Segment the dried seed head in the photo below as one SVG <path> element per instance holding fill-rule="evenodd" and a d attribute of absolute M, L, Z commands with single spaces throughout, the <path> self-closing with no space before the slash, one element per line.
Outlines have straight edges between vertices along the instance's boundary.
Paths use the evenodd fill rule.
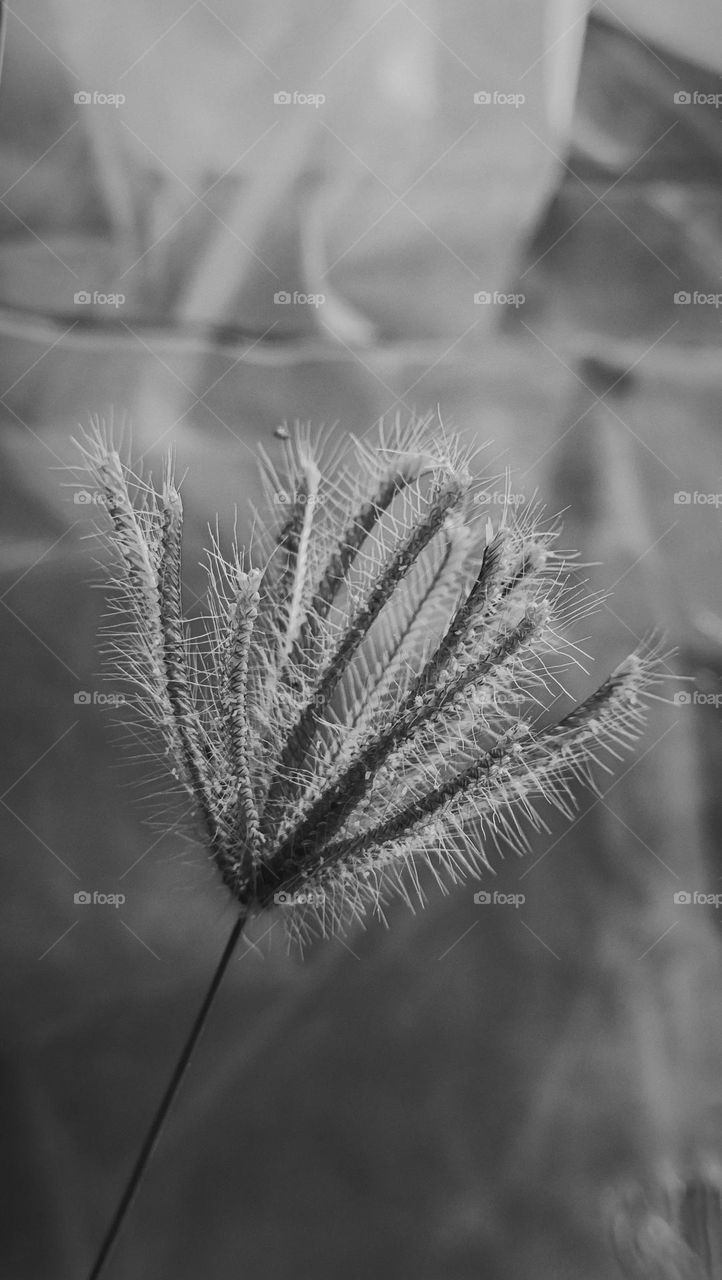
<path fill-rule="evenodd" d="M 99 425 L 81 441 L 85 466 L 105 494 L 115 571 L 108 657 L 114 676 L 134 685 L 141 724 L 162 736 L 168 768 L 191 795 L 204 824 L 212 856 L 235 899 L 254 910 L 295 899 L 312 904 L 323 930 L 380 905 L 388 889 L 408 895 L 419 883 L 414 862 L 423 857 L 441 882 L 474 873 L 487 863 L 488 844 L 525 845 L 519 817 L 538 825 L 532 801 L 542 798 L 568 812 L 572 779 L 589 780 L 589 767 L 601 753 L 628 746 L 642 727 L 642 695 L 660 678 L 654 655 L 633 655 L 578 707 L 552 725 L 540 718 L 547 686 L 575 656 L 563 629 L 590 606 L 564 584 L 564 562 L 535 512 L 494 524 L 479 519 L 468 455 L 434 423 L 426 421 L 383 433 L 376 449 L 355 441 L 328 467 L 306 429 L 281 435 L 285 470 L 280 476 L 267 456 L 260 457 L 267 506 L 252 557 L 263 567 L 248 571 L 243 554 L 222 555 L 217 534 L 208 553 L 209 592 L 205 633 L 191 640 L 181 605 L 182 504 L 168 464 L 160 493 L 126 470 Z M 308 927 L 309 915 L 288 914 L 297 929 Z"/>

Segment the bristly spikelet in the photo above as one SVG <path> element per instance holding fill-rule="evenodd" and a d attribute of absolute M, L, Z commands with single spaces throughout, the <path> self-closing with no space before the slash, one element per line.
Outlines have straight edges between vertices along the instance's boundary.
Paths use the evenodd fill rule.
<path fill-rule="evenodd" d="M 209 591 L 205 632 L 191 639 L 181 602 L 182 503 L 168 462 L 160 492 L 128 472 L 98 425 L 82 439 L 83 464 L 104 495 L 116 575 L 107 655 L 114 675 L 134 685 L 139 720 L 162 738 L 167 764 L 190 796 L 205 828 L 211 854 L 231 894 L 245 908 L 260 910 L 278 901 L 309 901 L 324 931 L 380 906 L 386 893 L 420 891 L 416 863 L 426 861 L 441 885 L 478 872 L 500 841 L 525 848 L 523 825 L 541 826 L 533 801 L 543 798 L 570 812 L 572 780 L 591 782 L 589 767 L 603 755 L 629 746 L 643 725 L 642 697 L 661 677 L 655 655 L 632 655 L 581 705 L 555 722 L 547 722 L 548 689 L 575 654 L 565 629 L 591 605 L 565 583 L 565 561 L 535 511 L 496 522 L 480 516 L 484 491 L 471 479 L 471 456 L 429 419 L 383 432 L 376 448 L 350 441 L 329 467 L 309 431 L 298 428 L 285 445 L 284 475 L 262 454 L 261 477 L 268 511 L 259 516 L 253 570 L 237 550 L 225 558 L 216 532 L 208 556 Z M 312 925 L 314 916 L 293 911 L 286 916 L 300 935 Z"/>

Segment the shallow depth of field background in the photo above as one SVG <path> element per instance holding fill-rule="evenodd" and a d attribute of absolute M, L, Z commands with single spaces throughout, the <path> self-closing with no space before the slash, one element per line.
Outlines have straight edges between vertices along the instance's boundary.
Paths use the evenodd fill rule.
<path fill-rule="evenodd" d="M 483 885 L 526 895 L 523 908 L 475 905 L 471 883 L 416 914 L 394 907 L 390 921 L 289 956 L 280 917 L 259 920 L 238 953 L 107 1280 L 339 1280 L 613 1280 L 603 1218 L 607 1189 L 722 1142 L 719 911 L 673 901 L 679 891 L 722 891 L 717 802 L 722 646 L 719 308 L 708 296 L 722 291 L 720 107 L 686 98 L 720 89 L 722 21 L 703 0 L 684 9 L 637 0 L 598 6 L 583 49 L 584 5 L 417 0 L 233 2 L 39 0 L 10 9 L 0 104 L 0 361 L 2 573 L 2 1050 L 5 1176 L 0 1271 L 9 1280 L 77 1280 L 87 1267 L 231 924 L 232 910 L 198 848 L 175 831 L 158 841 L 143 827 L 103 709 L 74 699 L 98 689 L 96 627 L 102 608 L 87 540 L 93 514 L 65 486 L 72 436 L 92 412 L 131 421 L 135 455 L 153 466 L 172 443 L 186 484 L 188 609 L 203 587 L 198 561 L 208 519 L 244 527 L 258 441 L 275 453 L 274 427 L 297 418 L 365 434 L 381 416 L 436 410 L 469 439 L 490 443 L 488 471 L 511 469 L 511 493 L 566 512 L 563 545 L 580 549 L 594 587 L 613 593 L 585 628 L 597 681 L 653 627 L 666 629 L 688 701 L 652 709 L 646 738 L 567 828 L 554 821 L 523 862 L 510 853 Z M 125 894 L 123 908 L 75 904 L 78 891 Z M 580 89 L 572 119 L 574 69 L 581 54 Z"/>

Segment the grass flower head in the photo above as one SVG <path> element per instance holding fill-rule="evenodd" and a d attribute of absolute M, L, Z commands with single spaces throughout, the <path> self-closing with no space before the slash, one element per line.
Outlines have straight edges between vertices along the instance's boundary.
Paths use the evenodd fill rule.
<path fill-rule="evenodd" d="M 282 475 L 263 450 L 259 459 L 264 498 L 250 555 L 235 548 L 225 555 L 217 531 L 207 552 L 208 608 L 200 635 L 184 619 L 182 581 L 183 506 L 169 460 L 158 488 L 127 470 L 99 423 L 81 440 L 85 468 L 103 497 L 114 570 L 105 654 L 113 675 L 133 687 L 136 716 L 133 732 L 144 729 L 163 744 L 164 766 L 193 799 L 213 860 L 242 910 L 259 911 L 279 901 L 311 902 L 314 913 L 288 913 L 299 930 L 316 920 L 325 931 L 381 905 L 389 892 L 423 895 L 418 866 L 428 865 L 442 886 L 482 870 L 494 845 L 526 846 L 525 827 L 541 824 L 534 802 L 550 801 L 568 813 L 574 779 L 590 780 L 593 763 L 630 745 L 643 726 L 643 696 L 659 677 L 653 655 L 633 653 L 582 703 L 557 720 L 547 714 L 550 692 L 577 651 L 566 636 L 569 625 L 590 607 L 581 590 L 569 587 L 555 532 L 543 528 L 537 511 L 489 520 L 468 451 L 431 421 L 385 430 L 375 448 L 353 440 L 342 450 L 315 445 L 308 430 L 284 431 Z"/>

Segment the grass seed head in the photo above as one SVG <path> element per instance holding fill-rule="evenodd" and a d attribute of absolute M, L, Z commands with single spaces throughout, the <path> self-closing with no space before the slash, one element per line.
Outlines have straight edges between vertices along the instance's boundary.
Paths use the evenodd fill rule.
<path fill-rule="evenodd" d="M 443 885 L 480 871 L 492 845 L 525 846 L 524 825 L 540 825 L 534 802 L 545 799 L 568 813 L 573 780 L 590 781 L 590 766 L 602 756 L 628 748 L 643 725 L 643 697 L 661 676 L 654 654 L 633 654 L 586 700 L 556 721 L 545 714 L 562 670 L 577 657 L 566 628 L 592 605 L 566 583 L 566 564 L 535 510 L 511 518 L 507 506 L 497 524 L 484 516 L 468 453 L 434 421 L 382 429 L 376 447 L 356 441 L 317 447 L 306 428 L 286 433 L 282 474 L 263 452 L 259 458 L 266 510 L 257 514 L 253 555 L 223 553 L 217 532 L 207 553 L 208 599 L 203 631 L 192 634 L 181 605 L 183 505 L 168 462 L 159 491 L 125 467 L 100 423 L 81 440 L 84 467 L 103 496 L 113 566 L 105 654 L 114 678 L 132 685 L 137 716 L 130 731 L 162 742 L 164 765 L 188 793 L 204 827 L 211 856 L 234 899 L 251 911 L 291 902 L 311 903 L 313 911 L 287 912 L 293 930 L 330 929 L 380 906 L 387 893 L 419 894 L 418 862 L 426 862 Z"/>

